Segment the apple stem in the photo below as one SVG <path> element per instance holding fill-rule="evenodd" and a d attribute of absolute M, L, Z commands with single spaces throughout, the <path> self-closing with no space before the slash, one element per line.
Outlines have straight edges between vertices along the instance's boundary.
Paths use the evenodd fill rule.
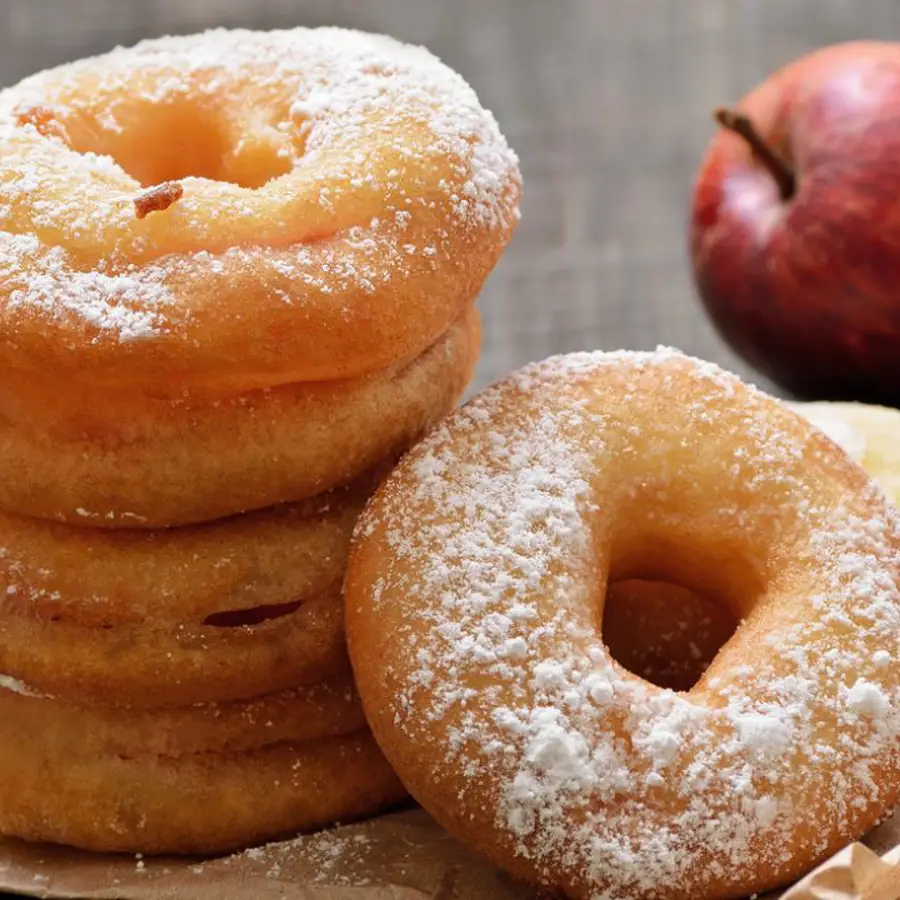
<path fill-rule="evenodd" d="M 742 113 L 726 108 L 719 108 L 714 113 L 714 119 L 724 128 L 733 132 L 743 138 L 760 161 L 770 173 L 776 182 L 783 200 L 788 200 L 794 195 L 796 188 L 796 177 L 794 169 L 784 157 L 760 136 L 749 117 Z"/>

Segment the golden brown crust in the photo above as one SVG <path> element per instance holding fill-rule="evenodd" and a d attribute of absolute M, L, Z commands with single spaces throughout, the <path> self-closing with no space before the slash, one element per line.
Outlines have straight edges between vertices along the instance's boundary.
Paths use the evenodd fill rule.
<path fill-rule="evenodd" d="M 148 756 L 131 760 L 115 754 L 101 757 L 92 755 L 62 733 L 50 741 L 19 728 L 8 717 L 0 720 L 0 771 L 6 789 L 0 797 L 0 832 L 33 841 L 60 843 L 93 851 L 189 854 L 218 854 L 335 823 L 371 815 L 402 800 L 406 793 L 367 732 L 297 744 L 279 743 L 240 755 L 200 754 L 178 758 Z"/>
<path fill-rule="evenodd" d="M 146 528 L 194 523 L 310 497 L 344 483 L 404 450 L 456 405 L 472 375 L 480 350 L 480 325 L 477 312 L 470 308 L 439 341 L 417 358 L 391 370 L 340 383 L 291 385 L 213 402 L 163 401 L 117 391 L 88 389 L 23 372 L 6 372 L 0 380 L 0 465 L 10 475 L 0 483 L 0 507 L 23 514 L 88 526 Z"/>
<path fill-rule="evenodd" d="M 338 598 L 353 526 L 360 511 L 383 472 L 379 469 L 347 487 L 304 502 L 180 529 L 135 531 L 84 529 L 0 513 L 0 574 L 6 586 L 0 605 L 5 624 L 0 633 L 0 673 L 23 681 L 40 693 L 96 703 L 149 707 L 246 698 L 313 682 L 346 669 L 341 605 Z"/>
<path fill-rule="evenodd" d="M 900 519 L 859 467 L 801 417 L 710 364 L 661 350 L 657 353 L 575 354 L 525 368 L 456 412 L 405 457 L 373 498 L 357 527 L 345 584 L 350 655 L 368 720 L 381 747 L 416 799 L 452 833 L 523 879 L 576 898 L 663 896 L 678 900 L 744 896 L 788 883 L 867 830 L 895 806 L 900 790 L 900 669 L 896 664 L 900 621 Z M 667 580 L 717 597 L 744 623 L 689 693 L 665 692 L 613 663 L 599 633 L 605 582 L 632 578 Z"/>

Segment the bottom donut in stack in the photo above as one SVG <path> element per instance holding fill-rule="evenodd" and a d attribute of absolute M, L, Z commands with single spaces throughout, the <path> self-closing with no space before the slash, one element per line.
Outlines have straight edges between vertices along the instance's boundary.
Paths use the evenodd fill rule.
<path fill-rule="evenodd" d="M 350 676 L 344 646 L 340 588 L 353 524 L 378 477 L 372 474 L 351 486 L 311 500 L 208 524 L 157 532 L 81 530 L 5 514 L 0 515 L 4 552 L 0 565 L 7 584 L 0 644 L 5 676 L 0 682 L 0 771 L 5 787 L 0 805 L 0 831 L 28 839 L 64 843 L 94 850 L 209 854 L 372 813 L 406 796 L 368 732 Z"/>
<path fill-rule="evenodd" d="M 0 696 L 0 766 L 6 783 L 1 826 L 5 832 L 33 840 L 62 843 L 99 851 L 138 851 L 148 853 L 207 854 L 248 846 L 258 841 L 368 815 L 402 799 L 406 794 L 365 727 L 349 679 L 340 680 L 250 701 L 148 711 L 110 710 L 71 706 L 63 702 L 3 692 Z M 167 730 L 184 733 L 183 744 L 166 736 Z M 241 741 L 228 748 L 232 729 L 237 731 Z M 282 716 L 278 729 L 269 727 Z"/>

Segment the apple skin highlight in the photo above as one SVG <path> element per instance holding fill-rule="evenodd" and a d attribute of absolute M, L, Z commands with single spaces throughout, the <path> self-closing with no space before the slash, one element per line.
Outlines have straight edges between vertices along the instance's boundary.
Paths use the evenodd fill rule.
<path fill-rule="evenodd" d="M 786 391 L 803 400 L 854 400 L 900 407 L 900 43 L 864 42 L 829 46 L 785 66 L 740 101 L 737 110 L 750 121 L 759 137 L 788 163 L 796 177 L 793 193 L 786 197 L 771 169 L 744 137 L 724 128 L 713 138 L 695 182 L 691 209 L 690 248 L 693 272 L 702 302 L 719 334 L 739 356 Z"/>

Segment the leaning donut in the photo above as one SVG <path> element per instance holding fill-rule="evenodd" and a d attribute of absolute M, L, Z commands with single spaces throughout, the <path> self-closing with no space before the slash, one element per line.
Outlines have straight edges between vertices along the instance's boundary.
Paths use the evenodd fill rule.
<path fill-rule="evenodd" d="M 379 490 L 359 525 L 346 580 L 348 644 L 363 704 L 375 736 L 411 793 L 448 829 L 520 877 L 579 899 L 603 896 L 679 900 L 746 896 L 790 881 L 867 830 L 894 807 L 900 793 L 900 527 L 893 509 L 850 457 L 798 415 L 709 364 L 661 350 L 657 353 L 577 354 L 526 368 L 465 406 L 408 455 Z M 743 622 L 695 686 L 685 694 L 657 688 L 612 662 L 599 630 L 607 581 L 634 577 L 670 581 L 715 597 Z"/>
<path fill-rule="evenodd" d="M 334 380 L 363 374 L 418 355 L 448 329 L 475 297 L 508 241 L 517 218 L 520 183 L 517 159 L 467 83 L 425 50 L 377 36 L 336 29 L 299 29 L 268 33 L 225 31 L 155 40 L 32 76 L 0 96 L 0 367 L 56 372 L 96 385 L 166 397 L 180 396 L 184 390 L 237 392 L 299 381 Z"/>

